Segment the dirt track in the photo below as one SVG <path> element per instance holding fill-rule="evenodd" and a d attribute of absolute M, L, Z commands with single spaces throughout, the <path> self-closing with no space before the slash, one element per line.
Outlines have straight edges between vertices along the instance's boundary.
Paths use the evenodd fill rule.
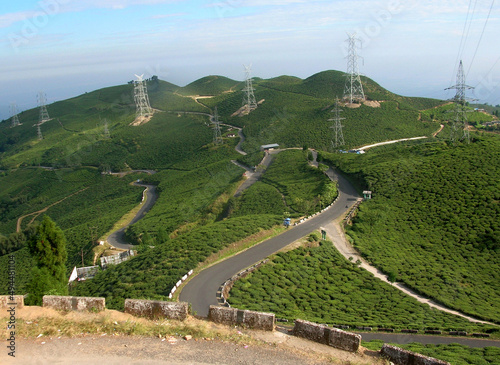
<path fill-rule="evenodd" d="M 82 189 L 50 205 L 38 211 L 22 216 L 18 218 L 17 223 L 16 232 L 20 232 L 21 228 L 22 220 L 26 217 L 33 215 L 35 215 L 30 222 L 30 224 L 41 214 L 45 212 L 50 208 L 53 206 L 58 204 L 70 197 L 80 193 L 81 192 L 87 189 L 89 187 Z"/>
<path fill-rule="evenodd" d="M 90 335 L 81 334 L 75 337 L 43 336 L 28 339 L 18 338 L 16 344 L 15 359 L 7 355 L 7 348 L 3 345 L 0 354 L 0 364 L 30 365 L 69 364 L 114 364 L 118 365 L 131 364 L 176 364 L 180 365 L 195 364 L 275 364 L 283 365 L 302 364 L 387 364 L 381 360 L 376 352 L 362 349 L 355 354 L 333 348 L 279 332 L 252 331 L 219 325 L 190 317 L 186 320 L 191 328 L 211 328 L 227 337 L 236 338 L 236 342 L 221 339 L 205 338 L 192 339 L 188 341 L 178 335 L 163 337 L 128 336 L 121 333 L 102 333 Z M 112 310 L 99 313 L 72 312 L 64 313 L 47 308 L 37 307 L 25 307 L 16 311 L 17 319 L 22 318 L 29 322 L 29 326 L 38 326 L 37 318 L 67 319 L 76 322 L 87 322 L 98 323 L 104 320 L 119 322 L 132 321 L 139 324 L 157 323 Z M 37 327 L 35 334 L 44 332 L 44 328 Z M 0 334 L 6 334 L 4 329 Z"/>

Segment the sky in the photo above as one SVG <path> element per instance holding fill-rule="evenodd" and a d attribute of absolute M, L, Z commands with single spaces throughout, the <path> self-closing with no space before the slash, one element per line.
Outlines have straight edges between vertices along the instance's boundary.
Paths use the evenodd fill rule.
<path fill-rule="evenodd" d="M 161 79 L 182 86 L 206 75 L 221 75 L 238 80 L 244 80 L 244 65 L 252 64 L 252 76 L 264 78 L 289 75 L 305 78 L 323 70 L 347 70 L 346 34 L 355 32 L 359 40 L 359 72 L 391 91 L 403 95 L 445 99 L 454 97 L 455 90 L 443 90 L 455 84 L 459 58 L 463 60 L 467 84 L 476 88 L 466 94 L 472 98 L 495 105 L 500 103 L 500 4 L 493 0 L 211 0 L 17 0 L 0 3 L 0 120 L 10 117 L 9 105 L 15 102 L 19 111 L 36 107 L 38 91 L 44 91 L 49 104 L 104 87 L 123 84 L 135 78 L 133 74 L 156 75 Z"/>

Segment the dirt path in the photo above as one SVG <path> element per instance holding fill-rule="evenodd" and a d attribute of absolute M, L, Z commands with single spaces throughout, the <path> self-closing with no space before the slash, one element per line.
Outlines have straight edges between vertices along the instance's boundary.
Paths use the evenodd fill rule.
<path fill-rule="evenodd" d="M 14 359 L 6 356 L 6 350 L 2 351 L 0 358 L 2 364 L 28 365 L 35 364 L 39 365 L 68 364 L 78 365 L 97 364 L 119 365 L 126 364 L 176 365 L 237 364 L 273 364 L 277 365 L 336 364 L 384 364 L 383 360 L 378 359 L 378 355 L 353 354 L 333 349 L 330 353 L 315 352 L 319 346 L 323 347 L 322 351 L 328 350 L 327 346 L 316 344 L 307 340 L 297 341 L 293 337 L 291 341 L 283 336 L 280 342 L 269 342 L 263 345 L 253 345 L 239 344 L 218 340 L 193 340 L 187 341 L 179 337 L 170 337 L 168 341 L 164 339 L 150 337 L 124 336 L 95 336 L 71 338 L 62 338 L 21 340 L 17 344 L 16 355 Z M 296 348 L 291 347 L 298 342 L 302 344 Z"/>
<path fill-rule="evenodd" d="M 27 214 L 18 218 L 17 223 L 16 232 L 20 232 L 21 230 L 21 226 L 23 219 L 29 216 L 34 215 L 35 215 L 31 220 L 29 223 L 30 224 L 41 214 L 45 212 L 50 208 L 53 206 L 58 204 L 70 197 L 80 193 L 81 192 L 89 188 L 87 187 L 64 198 L 40 210 L 32 213 Z"/>
<path fill-rule="evenodd" d="M 424 139 L 428 137 L 424 136 L 421 136 L 419 137 L 405 138 L 401 139 L 388 141 L 376 143 L 374 144 L 363 146 L 359 148 L 357 148 L 358 151 L 362 151 L 375 147 L 383 145 L 391 144 L 400 142 L 404 141 L 408 141 L 413 140 Z"/>
<path fill-rule="evenodd" d="M 336 219 L 324 227 L 327 233 L 328 238 L 332 241 L 337 250 L 347 259 L 352 258 L 353 263 L 358 260 L 361 262 L 360 267 L 372 273 L 375 277 L 396 288 L 408 295 L 416 299 L 421 303 L 427 304 L 432 307 L 444 312 L 450 313 L 464 318 L 472 322 L 479 323 L 483 323 L 491 325 L 497 325 L 490 322 L 482 321 L 446 307 L 418 294 L 400 283 L 393 283 L 389 281 L 387 276 L 379 270 L 367 262 L 348 242 L 340 226 L 341 222 L 341 219 Z"/>
<path fill-rule="evenodd" d="M 128 336 L 121 332 L 114 333 L 111 326 L 105 333 L 88 335 L 78 334 L 72 338 L 56 335 L 25 338 L 17 335 L 15 349 L 15 359 L 8 355 L 8 350 L 4 345 L 0 355 L 0 364 L 24 365 L 81 364 L 109 364 L 113 365 L 132 364 L 174 364 L 178 365 L 197 364 L 274 364 L 278 365 L 311 364 L 360 364 L 386 364 L 380 358 L 377 352 L 362 348 L 356 353 L 351 353 L 276 331 L 272 332 L 256 331 L 215 324 L 204 320 L 188 317 L 184 334 L 191 334 L 197 338 L 188 341 L 178 334 L 164 337 L 154 336 Z M 103 321 L 112 321 L 118 324 L 133 322 L 153 329 L 157 324 L 179 326 L 178 322 L 165 320 L 152 321 L 113 310 L 108 310 L 99 313 L 71 312 L 66 313 L 47 308 L 27 306 L 16 311 L 17 319 L 24 319 L 28 326 L 38 326 L 39 318 L 55 320 L 39 326 L 33 336 L 52 330 L 65 319 L 77 323 L 99 323 Z M 207 333 L 211 333 L 216 337 L 202 338 L 196 333 L 201 329 Z M 7 330 L 0 330 L 3 338 Z"/>
<path fill-rule="evenodd" d="M 431 135 L 434 137 L 436 137 L 437 133 L 438 134 L 443 130 L 444 126 L 442 123 L 440 126 L 440 129 Z"/>

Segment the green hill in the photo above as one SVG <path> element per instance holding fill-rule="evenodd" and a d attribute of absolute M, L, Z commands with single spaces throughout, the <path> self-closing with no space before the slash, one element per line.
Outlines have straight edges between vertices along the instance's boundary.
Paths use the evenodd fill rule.
<path fill-rule="evenodd" d="M 417 291 L 447 306 L 484 319 L 500 323 L 500 256 L 499 195 L 500 167 L 499 163 L 500 139 L 496 136 L 484 136 L 469 145 L 450 147 L 442 143 L 427 143 L 411 147 L 389 146 L 354 159 L 347 155 L 324 155 L 360 182 L 360 188 L 373 191 L 373 198 L 361 205 L 352 226 L 346 231 L 354 244 L 364 256 L 383 271 Z"/>
<path fill-rule="evenodd" d="M 211 76 L 207 76 L 197 80 L 183 87 L 176 90 L 178 94 L 186 96 L 196 95 L 205 96 L 215 96 L 224 93 L 233 92 L 239 90 L 243 87 L 244 83 L 233 80 L 223 76 L 213 75 Z"/>
<path fill-rule="evenodd" d="M 38 140 L 35 126 L 38 120 L 38 109 L 26 110 L 19 115 L 22 126 L 12 128 L 5 122 L 0 124 L 0 243 L 4 246 L 1 252 L 8 252 L 23 247 L 21 236 L 14 236 L 18 217 L 48 209 L 44 212 L 24 218 L 21 228 L 25 229 L 34 216 L 34 224 L 46 212 L 58 223 L 68 237 L 68 267 L 80 263 L 83 250 L 85 266 L 93 263 L 91 247 L 124 214 L 139 203 L 143 189 L 129 184 L 138 179 L 158 185 L 159 198 L 152 210 L 126 232 L 135 243 L 147 243 L 157 246 L 149 251 L 146 244 L 140 256 L 74 289 L 78 295 L 105 295 L 118 309 L 126 296 L 164 298 L 177 280 L 210 254 L 237 240 L 281 222 L 284 212 L 298 217 L 322 208 L 335 192 L 318 171 L 308 167 L 301 151 L 279 155 L 260 181 L 238 198 L 231 197 L 242 178 L 243 170 L 230 162 L 241 156 L 234 150 L 239 138 L 224 137 L 224 145 L 213 145 L 213 129 L 207 114 L 217 105 L 221 121 L 242 128 L 246 138 L 242 148 L 250 154 L 244 160 L 256 164 L 263 154 L 257 153 L 261 144 L 278 143 L 283 147 L 310 147 L 331 152 L 333 101 L 344 92 L 345 77 L 341 71 L 324 71 L 303 79 L 291 76 L 281 76 L 269 79 L 254 78 L 255 94 L 259 107 L 247 115 L 239 116 L 234 114 L 242 105 L 242 83 L 222 76 L 207 76 L 182 87 L 153 78 L 147 82 L 149 98 L 155 112 L 150 122 L 137 126 L 130 126 L 136 117 L 132 84 L 126 84 L 102 89 L 48 105 L 51 119 L 42 125 L 43 139 Z M 403 97 L 390 92 L 368 78 L 362 78 L 368 100 L 381 102 L 352 108 L 342 106 L 344 149 L 394 139 L 433 135 L 442 119 L 430 117 L 429 110 L 447 110 L 440 100 Z M 425 155 L 439 154 L 431 148 L 423 148 L 421 154 L 397 150 L 387 162 L 384 154 L 371 153 L 373 160 L 351 154 L 326 156 L 376 191 L 383 191 L 391 176 L 416 190 L 410 175 L 405 175 L 405 166 L 425 166 L 425 161 L 440 167 L 443 176 L 460 180 L 450 156 L 462 153 L 484 157 L 470 160 L 470 180 L 463 191 L 470 191 L 471 201 L 480 208 L 485 204 L 492 209 L 484 182 L 492 180 L 474 171 L 483 172 L 493 161 L 489 156 L 497 145 L 472 132 L 473 142 L 470 147 L 439 153 L 440 158 L 424 160 Z M 352 232 L 362 251 L 384 270 L 391 271 L 397 266 L 397 249 L 388 244 L 388 258 L 383 260 L 374 253 L 372 246 L 385 242 L 385 234 L 389 232 L 399 239 L 415 227 L 412 222 L 398 221 L 403 228 L 396 234 L 386 227 L 387 221 L 383 220 L 372 243 L 360 231 L 371 229 L 370 204 L 376 205 L 382 197 L 363 205 Z M 447 267 L 444 272 L 424 266 L 421 253 L 411 257 L 413 270 L 438 271 L 441 279 L 420 276 L 421 283 L 411 282 L 412 271 L 397 270 L 398 277 L 422 292 L 427 280 L 430 284 L 426 293 L 446 303 L 452 302 L 446 289 L 437 295 L 440 286 L 454 278 Z M 493 223 L 463 209 L 449 224 L 454 224 L 474 218 L 478 248 L 484 243 L 489 253 L 489 232 L 483 225 Z M 471 311 L 477 301 L 462 297 L 450 304 L 470 313 L 497 320 L 497 308 L 486 314 L 488 301 Z M 476 290 L 471 280 L 478 280 L 477 292 L 497 299 L 497 288 L 487 284 L 484 276 L 471 269 L 470 278 L 463 282 Z M 390 199 L 397 189 L 386 193 L 381 208 L 389 216 L 398 215 L 399 205 Z M 461 272 L 467 271 L 471 263 L 485 272 L 491 269 L 482 261 L 457 260 Z M 131 174 L 121 178 L 106 173 L 138 169 L 156 170 L 155 175 Z M 444 246 L 432 254 L 446 250 L 465 257 L 463 246 Z M 417 211 L 425 211 L 428 200 L 406 203 Z M 31 265 L 25 249 L 17 250 L 20 264 Z M 433 179 L 432 169 L 417 177 L 425 182 Z M 450 201 L 439 201 L 445 211 L 456 209 Z M 436 234 L 427 219 L 421 227 Z M 358 164 L 370 160 L 372 171 Z M 153 267 L 154 284 L 147 283 Z M 471 227 L 459 227 L 470 236 Z M 190 96 L 211 96 L 197 101 Z M 427 251 L 426 239 L 422 238 L 421 247 Z M 29 278 L 24 277 L 18 282 L 26 283 Z M 223 126 L 223 136 L 229 127 Z M 22 273 L 29 277 L 29 269 Z"/>

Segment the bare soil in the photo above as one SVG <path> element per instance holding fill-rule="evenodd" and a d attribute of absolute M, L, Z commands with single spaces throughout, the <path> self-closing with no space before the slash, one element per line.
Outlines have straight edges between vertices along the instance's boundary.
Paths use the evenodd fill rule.
<path fill-rule="evenodd" d="M 277 331 L 273 332 L 255 331 L 217 325 L 207 321 L 189 317 L 186 322 L 196 330 L 196 326 L 216 328 L 219 333 L 228 334 L 217 339 L 211 338 L 195 338 L 187 340 L 179 335 L 173 335 L 165 337 L 141 336 L 129 336 L 122 333 L 82 334 L 74 337 L 56 336 L 31 336 L 27 338 L 16 337 L 16 345 L 15 358 L 8 355 L 9 350 L 4 345 L 0 355 L 0 364 L 27 364 L 31 365 L 58 364 L 176 364 L 278 364 L 282 365 L 303 364 L 387 364 L 375 352 L 361 348 L 359 352 L 354 354 L 302 339 Z M 138 323 L 150 324 L 155 322 L 146 319 L 134 317 L 128 314 L 112 310 L 107 310 L 100 313 L 88 313 L 76 312 L 62 313 L 48 308 L 36 307 L 25 307 L 17 309 L 16 318 L 31 322 L 33 327 L 40 318 L 56 318 L 74 321 L 77 327 L 78 322 L 99 321 L 104 317 L 116 322 L 131 321 Z M 2 326 L 1 335 L 7 335 L 6 327 Z M 37 328 L 37 332 L 43 333 L 44 328 Z M 223 338 L 236 338 L 229 340 Z"/>

